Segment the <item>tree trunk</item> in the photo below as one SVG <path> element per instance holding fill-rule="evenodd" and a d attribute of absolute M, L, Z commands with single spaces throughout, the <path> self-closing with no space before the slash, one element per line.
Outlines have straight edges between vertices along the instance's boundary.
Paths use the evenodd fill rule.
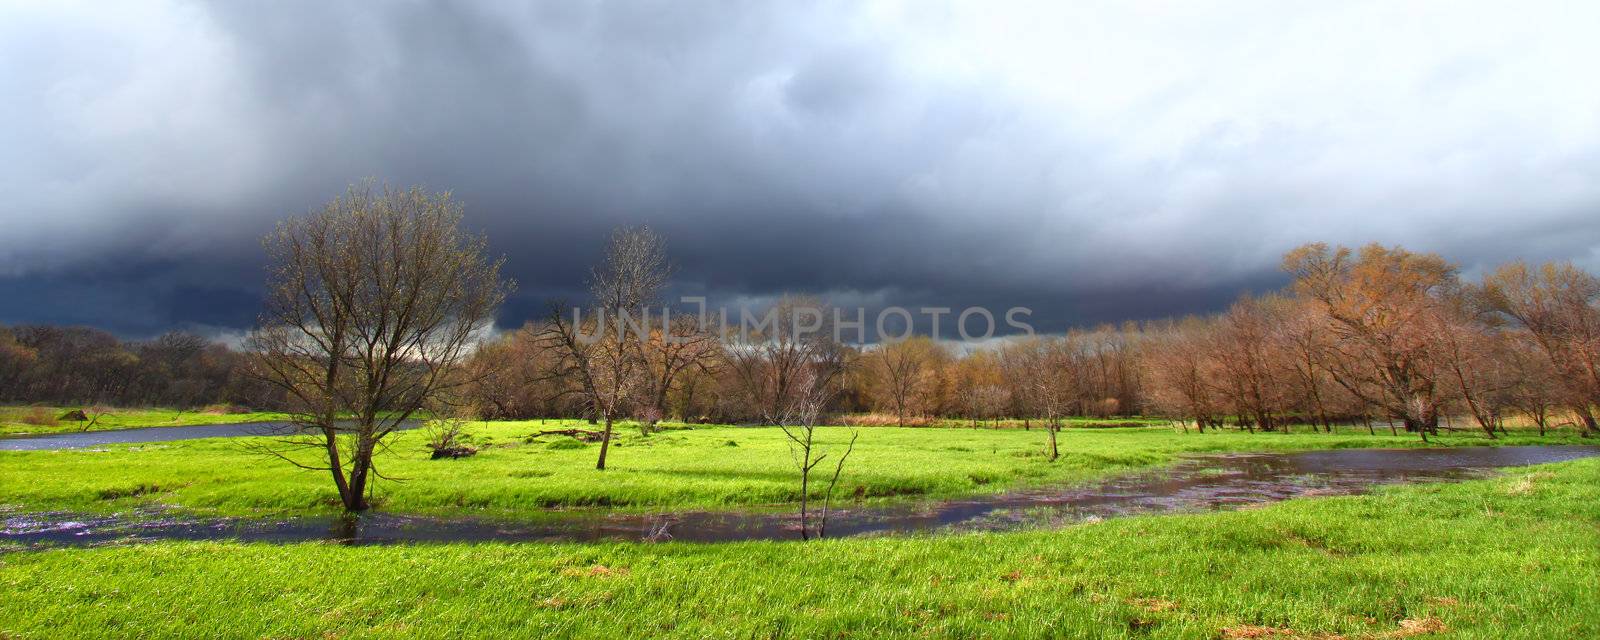
<path fill-rule="evenodd" d="M 1577 409 L 1579 416 L 1584 426 L 1584 437 L 1588 437 L 1597 430 L 1600 430 L 1600 425 L 1597 425 L 1596 419 L 1588 407 L 1584 406 Z"/>
<path fill-rule="evenodd" d="M 802 488 L 800 502 L 800 519 L 802 540 L 809 540 L 808 515 L 809 479 L 811 444 L 811 437 L 808 432 L 805 444 L 802 448 L 802 452 L 804 463 L 802 467 Z"/>
<path fill-rule="evenodd" d="M 1049 437 L 1049 459 L 1052 463 L 1057 460 L 1059 456 L 1057 444 L 1057 430 L 1060 428 L 1054 424 L 1047 424 L 1045 427 Z"/>
<path fill-rule="evenodd" d="M 329 462 L 329 469 L 343 504 L 347 511 L 356 511 L 352 504 L 350 489 L 343 472 L 340 453 L 339 454 L 336 432 L 331 429 L 325 429 L 324 433 L 326 440 L 326 449 Z"/>
<path fill-rule="evenodd" d="M 359 512 L 367 510 L 370 506 L 367 500 L 366 491 L 368 484 L 374 445 L 367 437 L 361 435 L 352 454 L 350 473 L 347 486 L 342 492 L 341 497 L 347 512 Z"/>
<path fill-rule="evenodd" d="M 605 470 L 606 458 L 612 433 L 613 423 L 613 418 L 609 415 L 605 417 L 605 422 L 601 440 L 601 446 L 596 467 L 597 470 Z"/>

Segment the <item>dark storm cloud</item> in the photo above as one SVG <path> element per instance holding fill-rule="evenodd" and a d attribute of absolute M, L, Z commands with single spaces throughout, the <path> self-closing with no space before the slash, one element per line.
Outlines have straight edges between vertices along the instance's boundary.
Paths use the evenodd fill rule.
<path fill-rule="evenodd" d="M 679 267 L 677 291 L 738 303 L 801 290 L 869 306 L 1031 306 L 1039 329 L 1215 309 L 1243 291 L 1281 286 L 1277 256 L 1303 241 L 1399 243 L 1445 253 L 1470 268 L 1514 257 L 1574 259 L 1594 269 L 1600 244 L 1600 91 L 1580 65 L 1600 53 L 1567 6 L 1439 12 L 1374 3 L 1294 9 L 1277 3 L 1237 5 L 1238 13 L 1189 7 L 1000 7 L 982 4 L 550 3 L 512 10 L 497 3 L 41 5 L 0 10 L 0 194 L 0 322 L 83 322 L 141 335 L 181 324 L 236 331 L 252 321 L 261 281 L 259 238 L 279 218 L 315 207 L 363 177 L 453 190 L 522 286 L 500 319 L 510 325 L 539 312 L 546 298 L 573 297 L 610 227 L 644 222 L 666 234 Z"/>

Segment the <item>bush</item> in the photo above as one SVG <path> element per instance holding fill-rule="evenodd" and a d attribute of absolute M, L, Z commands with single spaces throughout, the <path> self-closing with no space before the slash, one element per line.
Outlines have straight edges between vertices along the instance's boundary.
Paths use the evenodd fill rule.
<path fill-rule="evenodd" d="M 453 459 L 473 456 L 478 452 L 477 448 L 466 443 L 473 438 L 466 430 L 467 421 L 463 419 L 445 418 L 429 422 L 426 431 L 428 441 L 426 446 L 432 451 L 430 459 Z"/>

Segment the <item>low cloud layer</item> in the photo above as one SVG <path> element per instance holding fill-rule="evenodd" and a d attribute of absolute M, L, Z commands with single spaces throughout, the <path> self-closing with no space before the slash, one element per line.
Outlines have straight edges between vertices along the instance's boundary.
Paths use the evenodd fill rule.
<path fill-rule="evenodd" d="M 1395 243 L 1443 253 L 1470 270 L 1512 258 L 1569 259 L 1600 269 L 1600 84 L 1590 80 L 1600 6 L 1239 2 L 1223 8 L 1116 3 L 1021 8 L 983 3 L 547 3 L 515 11 L 496 3 L 193 3 L 12 5 L 0 17 L 0 322 L 87 323 L 138 336 L 180 325 L 235 332 L 253 321 L 262 277 L 259 237 L 277 220 L 316 207 L 363 177 L 453 190 L 522 286 L 500 321 L 517 325 L 553 297 L 573 297 L 611 226 L 648 223 L 666 236 L 678 265 L 678 291 L 736 303 L 799 290 L 872 305 L 1031 307 L 1039 329 L 1216 309 L 1243 291 L 1277 287 L 1280 253 L 1306 241 Z"/>

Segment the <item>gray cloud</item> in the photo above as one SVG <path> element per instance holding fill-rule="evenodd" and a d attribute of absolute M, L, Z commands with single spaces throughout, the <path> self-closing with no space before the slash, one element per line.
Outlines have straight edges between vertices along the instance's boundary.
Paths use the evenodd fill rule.
<path fill-rule="evenodd" d="M 501 321 L 519 323 L 550 297 L 571 296 L 611 225 L 646 222 L 666 234 L 680 267 L 679 289 L 724 300 L 757 299 L 793 289 L 879 304 L 1032 306 L 1040 328 L 1214 309 L 1240 292 L 1278 286 L 1277 256 L 1303 241 L 1398 243 L 1444 253 L 1470 270 L 1513 257 L 1573 259 L 1600 268 L 1600 85 L 1583 81 L 1600 48 L 1586 31 L 1600 10 L 1554 3 L 1540 7 L 1239 3 L 1229 8 L 891 3 L 551 3 L 511 10 L 498 3 L 35 5 L 0 10 L 0 281 L 0 322 L 86 322 L 137 335 L 184 323 L 232 330 L 250 324 L 261 275 L 257 239 L 279 218 L 317 206 L 363 176 L 453 190 L 523 286 Z"/>

